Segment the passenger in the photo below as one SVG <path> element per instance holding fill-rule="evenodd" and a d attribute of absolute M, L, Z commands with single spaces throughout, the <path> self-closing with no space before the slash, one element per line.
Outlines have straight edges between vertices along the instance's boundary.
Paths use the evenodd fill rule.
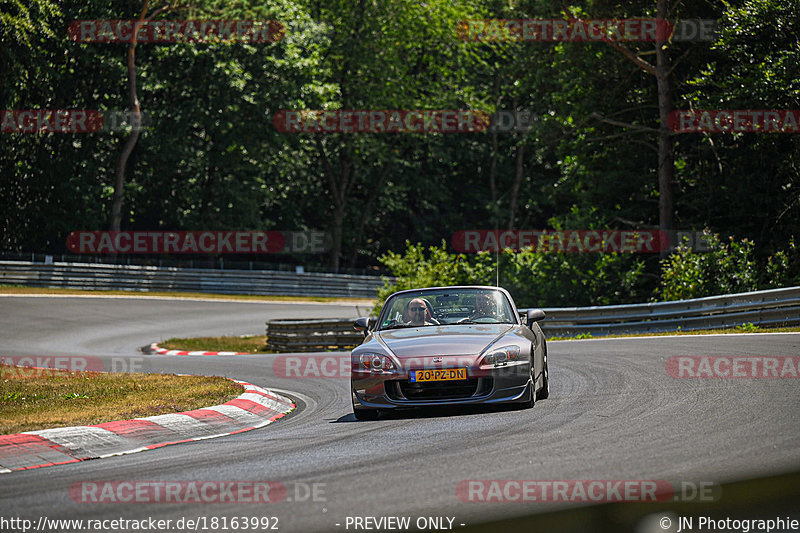
<path fill-rule="evenodd" d="M 491 294 L 479 294 L 476 299 L 476 306 L 474 312 L 467 319 L 471 321 L 480 318 L 498 318 L 497 304 L 494 298 Z"/>

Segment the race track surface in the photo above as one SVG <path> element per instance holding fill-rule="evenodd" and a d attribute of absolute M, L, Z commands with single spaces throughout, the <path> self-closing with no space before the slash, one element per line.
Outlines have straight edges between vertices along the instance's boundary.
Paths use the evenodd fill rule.
<path fill-rule="evenodd" d="M 297 401 L 298 409 L 288 417 L 261 430 L 130 455 L 8 474 L 0 476 L 0 515 L 5 517 L 92 518 L 278 517 L 279 531 L 345 531 L 346 517 L 369 516 L 454 517 L 454 526 L 537 512 L 575 504 L 531 503 L 467 503 L 457 497 L 456 488 L 463 480 L 666 480 L 672 482 L 723 482 L 796 470 L 800 462 L 800 379 L 674 379 L 664 368 L 670 355 L 800 356 L 800 334 L 665 337 L 558 342 L 549 343 L 551 397 L 526 410 L 495 408 L 392 415 L 373 422 L 356 422 L 351 413 L 347 378 L 276 377 L 272 364 L 279 356 L 181 356 L 141 355 L 137 348 L 173 336 L 260 334 L 267 318 L 355 317 L 365 311 L 348 305 L 323 304 L 80 298 L 4 297 L 0 299 L 0 355 L 76 355 L 142 358 L 146 371 L 222 375 L 281 391 Z M 74 483 L 105 481 L 207 481 L 279 481 L 288 488 L 287 500 L 277 503 L 150 503 L 104 504 L 76 503 L 68 491 Z M 306 501 L 304 489 L 318 483 L 317 501 Z"/>

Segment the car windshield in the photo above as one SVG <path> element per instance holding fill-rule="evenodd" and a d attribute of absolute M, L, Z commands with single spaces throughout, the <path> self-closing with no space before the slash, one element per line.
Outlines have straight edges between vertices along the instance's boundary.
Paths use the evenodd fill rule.
<path fill-rule="evenodd" d="M 446 289 L 423 290 L 395 295 L 388 299 L 379 318 L 379 330 L 414 327 L 460 324 L 476 324 L 517 323 L 511 304 L 503 293 L 497 290 L 476 288 Z"/>

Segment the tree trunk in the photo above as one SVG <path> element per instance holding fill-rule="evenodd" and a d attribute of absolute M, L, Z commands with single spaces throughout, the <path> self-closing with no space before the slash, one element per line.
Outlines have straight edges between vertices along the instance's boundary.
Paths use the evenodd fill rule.
<path fill-rule="evenodd" d="M 659 134 L 658 178 L 659 188 L 659 226 L 661 230 L 668 231 L 673 229 L 674 221 L 674 206 L 673 195 L 674 173 L 674 142 L 672 134 L 668 126 L 668 115 L 673 109 L 674 104 L 670 78 L 671 62 L 668 53 L 668 42 L 656 42 L 656 72 L 660 123 Z M 657 7 L 657 17 L 662 20 L 666 20 L 668 16 L 668 0 L 658 0 Z"/>
<path fill-rule="evenodd" d="M 347 205 L 355 174 L 353 158 L 349 151 L 349 146 L 344 144 L 339 155 L 339 168 L 334 170 L 321 139 L 317 137 L 316 142 L 322 163 L 325 176 L 329 184 L 333 205 L 330 228 L 331 234 L 330 267 L 335 272 L 339 272 L 343 238 L 343 228 Z"/>
<path fill-rule="evenodd" d="M 332 215 L 331 225 L 332 245 L 330 255 L 330 266 L 334 273 L 338 273 L 340 268 L 340 259 L 342 247 L 344 212 L 345 205 L 337 202 L 334 207 Z"/>
<path fill-rule="evenodd" d="M 352 241 L 352 248 L 345 263 L 345 267 L 354 267 L 357 259 L 357 252 L 359 245 L 363 242 L 365 229 L 371 217 L 380 195 L 384 189 L 384 185 L 387 180 L 390 173 L 392 160 L 388 159 L 382 166 L 375 184 L 368 194 L 360 216 L 357 231 Z M 393 145 L 390 144 L 388 152 L 392 152 Z"/>
<path fill-rule="evenodd" d="M 491 136 L 491 148 L 489 172 L 490 197 L 492 213 L 491 214 L 494 228 L 497 229 L 498 219 L 497 190 L 497 161 L 499 157 L 499 150 L 496 130 L 492 130 L 490 134 Z"/>
<path fill-rule="evenodd" d="M 141 111 L 137 95 L 135 55 L 138 29 L 136 25 L 128 47 L 127 61 L 129 97 L 130 103 L 130 117 L 133 130 L 126 141 L 118 161 L 114 186 L 114 192 L 111 212 L 110 231 L 119 231 L 121 227 L 122 207 L 124 197 L 125 171 L 129 158 L 137 143 L 141 126 Z M 144 0 L 139 21 L 145 21 L 149 4 L 149 0 Z"/>
<path fill-rule="evenodd" d="M 656 66 L 650 64 L 632 51 L 619 43 L 610 40 L 610 45 L 646 72 L 656 77 L 657 85 L 660 126 L 658 130 L 659 137 L 658 150 L 659 221 L 659 229 L 667 231 L 673 229 L 674 221 L 674 203 L 673 196 L 674 174 L 674 142 L 672 133 L 668 126 L 668 115 L 673 110 L 674 104 L 671 85 L 672 62 L 669 56 L 669 41 L 656 41 Z M 669 0 L 657 0 L 657 18 L 664 24 L 669 14 Z M 639 129 L 647 129 L 640 126 L 627 125 Z M 615 123 L 607 119 L 603 121 L 610 123 Z"/>
<path fill-rule="evenodd" d="M 508 229 L 513 230 L 515 226 L 515 219 L 519 193 L 524 172 L 524 163 L 525 143 L 524 138 L 518 143 L 516 156 L 514 180 L 510 194 L 509 205 L 509 218 Z"/>

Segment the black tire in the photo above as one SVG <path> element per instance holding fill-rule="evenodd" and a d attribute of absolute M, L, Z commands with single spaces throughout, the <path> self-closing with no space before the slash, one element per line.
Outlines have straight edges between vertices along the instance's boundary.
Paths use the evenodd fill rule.
<path fill-rule="evenodd" d="M 533 374 L 534 372 L 533 358 L 531 358 L 530 374 L 531 380 L 531 386 L 529 390 L 529 398 L 525 401 L 520 404 L 520 408 L 526 409 L 534 407 L 537 397 L 535 393 L 535 385 L 536 381 Z"/>
<path fill-rule="evenodd" d="M 549 396 L 549 377 L 547 361 L 547 351 L 546 340 L 543 339 L 543 350 L 544 354 L 543 361 L 544 359 L 543 370 L 543 386 L 536 394 L 536 399 L 539 400 L 547 399 Z"/>
<path fill-rule="evenodd" d="M 360 421 L 373 421 L 378 419 L 380 412 L 379 410 L 363 409 L 353 409 L 353 412 L 356 419 Z"/>
<path fill-rule="evenodd" d="M 354 415 L 356 419 L 360 421 L 377 420 L 381 410 L 374 409 L 370 409 L 356 408 L 354 401 L 351 397 L 351 403 Z"/>

